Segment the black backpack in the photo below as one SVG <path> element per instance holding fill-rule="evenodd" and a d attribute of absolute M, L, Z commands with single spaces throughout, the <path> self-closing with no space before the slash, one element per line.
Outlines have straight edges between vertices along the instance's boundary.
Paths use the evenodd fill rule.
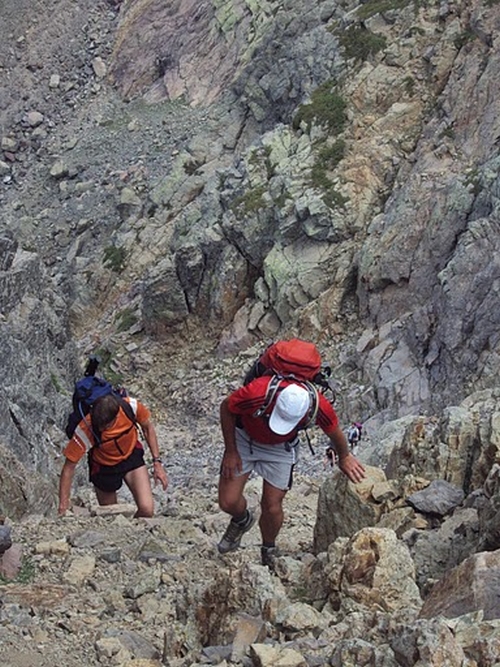
<path fill-rule="evenodd" d="M 132 407 L 124 398 L 127 392 L 123 389 L 114 388 L 112 384 L 103 378 L 99 377 L 95 375 L 100 361 L 98 357 L 91 356 L 84 373 L 85 376 L 75 382 L 72 400 L 72 412 L 69 414 L 65 430 L 67 437 L 71 439 L 77 426 L 84 417 L 89 413 L 92 406 L 96 400 L 104 396 L 111 394 L 117 399 L 121 407 L 134 426 L 139 425 Z M 100 434 L 93 429 L 92 431 L 97 446 L 100 442 Z"/>

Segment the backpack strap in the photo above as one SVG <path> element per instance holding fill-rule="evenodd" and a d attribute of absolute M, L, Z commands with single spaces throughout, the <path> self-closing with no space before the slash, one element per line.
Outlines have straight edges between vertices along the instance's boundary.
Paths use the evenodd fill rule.
<path fill-rule="evenodd" d="M 319 406 L 319 396 L 317 388 L 310 382 L 302 383 L 309 392 L 310 400 L 310 407 L 306 424 L 299 429 L 304 431 L 308 446 L 313 457 L 316 453 L 313 447 L 307 429 L 310 425 L 315 423 L 317 417 Z"/>
<path fill-rule="evenodd" d="M 306 437 L 310 449 L 313 454 L 315 453 L 306 430 L 310 425 L 315 423 L 317 417 L 319 406 L 319 400 L 318 391 L 312 382 L 304 381 L 300 381 L 292 376 L 273 375 L 270 380 L 267 386 L 265 399 L 263 405 L 254 413 L 254 417 L 262 417 L 273 402 L 277 395 L 282 389 L 281 384 L 283 380 L 291 380 L 296 384 L 305 388 L 308 392 L 310 400 L 310 406 L 307 415 L 307 422 L 295 430 L 302 431 L 303 429 L 306 433 Z"/>
<path fill-rule="evenodd" d="M 274 400 L 277 394 L 280 389 L 280 384 L 284 378 L 279 375 L 273 375 L 270 380 L 267 386 L 265 398 L 263 405 L 254 413 L 254 417 L 262 417 L 265 413 Z"/>
<path fill-rule="evenodd" d="M 307 429 L 310 425 L 315 423 L 317 416 L 319 408 L 319 397 L 317 389 L 312 382 L 307 381 L 299 383 L 306 388 L 309 394 L 310 400 L 310 406 L 308 414 L 308 419 L 305 425 L 301 427 L 301 431 Z"/>
<path fill-rule="evenodd" d="M 134 399 L 126 400 L 120 395 L 114 394 L 115 397 L 126 415 L 133 424 L 137 427 L 138 426 L 137 417 L 136 419 L 137 401 Z"/>

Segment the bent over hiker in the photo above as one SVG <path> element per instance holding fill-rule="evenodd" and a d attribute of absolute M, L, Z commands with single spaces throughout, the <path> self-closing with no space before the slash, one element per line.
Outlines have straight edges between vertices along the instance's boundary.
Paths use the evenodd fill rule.
<path fill-rule="evenodd" d="M 261 376 L 237 390 L 223 401 L 220 408 L 220 416 L 225 448 L 221 466 L 219 485 L 219 507 L 231 516 L 231 520 L 218 546 L 219 553 L 227 553 L 239 547 L 242 536 L 251 528 L 255 520 L 248 507 L 244 492 L 245 485 L 253 470 L 263 478 L 259 526 L 262 538 L 261 556 L 262 564 L 272 566 L 277 553 L 275 541 L 284 520 L 282 504 L 287 491 L 291 488 L 293 472 L 299 453 L 298 430 L 307 422 L 312 400 L 311 394 L 301 383 L 289 378 L 282 379 L 272 400 L 267 406 L 270 377 Z M 353 482 L 360 482 L 365 475 L 363 466 L 350 452 L 346 439 L 339 425 L 337 416 L 331 404 L 322 394 L 318 393 L 314 422 L 327 434 L 338 457 L 339 468 Z"/>
<path fill-rule="evenodd" d="M 95 489 L 97 499 L 100 505 L 108 505 L 117 503 L 117 492 L 124 481 L 130 490 L 137 506 L 136 517 L 152 517 L 154 512 L 154 503 L 149 476 L 144 460 L 144 449 L 138 438 L 136 423 L 140 426 L 152 455 L 154 481 L 166 490 L 168 481 L 160 456 L 156 433 L 149 411 L 141 402 L 129 397 L 120 399 L 110 394 L 96 400 L 87 416 L 81 420 L 63 453 L 66 459 L 61 472 L 59 488 L 59 514 L 63 514 L 69 509 L 71 486 L 77 464 L 88 451 L 89 478 Z M 127 413 L 130 408 L 121 402 L 125 401 L 133 408 L 134 422 Z"/>

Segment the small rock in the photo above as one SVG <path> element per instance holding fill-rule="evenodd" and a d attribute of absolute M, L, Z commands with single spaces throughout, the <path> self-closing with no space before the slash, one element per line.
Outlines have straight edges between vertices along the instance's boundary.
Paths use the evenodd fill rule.
<path fill-rule="evenodd" d="M 111 664 L 119 665 L 126 661 L 130 660 L 131 656 L 128 650 L 123 647 L 119 639 L 111 637 L 112 638 L 104 638 L 100 639 L 96 642 L 95 646 L 99 661 L 104 664 L 110 664 L 109 660 L 112 660 Z"/>
<path fill-rule="evenodd" d="M 83 583 L 87 579 L 93 574 L 96 564 L 96 560 L 94 556 L 88 555 L 76 558 L 72 561 L 68 570 L 63 575 L 63 580 L 67 583 L 75 585 Z"/>
<path fill-rule="evenodd" d="M 158 543 L 154 539 L 149 539 L 142 547 L 138 555 L 138 560 L 144 562 L 148 562 L 151 560 L 156 560 L 160 562 L 167 562 L 171 560 L 171 556 L 162 549 Z"/>
<path fill-rule="evenodd" d="M 100 553 L 100 558 L 106 562 L 111 563 L 117 563 L 121 561 L 121 550 L 118 548 L 109 549 L 105 550 Z"/>
<path fill-rule="evenodd" d="M 18 147 L 18 141 L 15 139 L 11 137 L 2 137 L 1 144 L 1 149 L 4 151 L 13 153 L 17 151 Z"/>
<path fill-rule="evenodd" d="M 44 120 L 44 116 L 40 112 L 34 111 L 28 113 L 26 117 L 27 121 L 30 126 L 30 127 L 35 128 L 42 124 Z"/>
<path fill-rule="evenodd" d="M 60 83 L 60 78 L 59 74 L 52 74 L 49 81 L 49 87 L 53 89 L 59 87 Z"/>
<path fill-rule="evenodd" d="M 47 541 L 41 542 L 35 545 L 35 553 L 42 555 L 56 555 L 63 556 L 69 554 L 70 550 L 70 546 L 66 540 L 67 539 L 59 539 L 61 540 Z"/>
<path fill-rule="evenodd" d="M 0 525 L 0 554 L 5 552 L 11 547 L 12 543 L 11 534 L 11 530 L 10 526 L 4 525 Z"/>
<path fill-rule="evenodd" d="M 157 590 L 159 582 L 158 580 L 151 578 L 143 579 L 128 587 L 126 589 L 124 592 L 124 596 L 130 599 L 136 600 L 146 594 L 154 592 Z"/>
<path fill-rule="evenodd" d="M 283 648 L 279 646 L 272 646 L 265 644 L 253 644 L 250 648 L 251 655 L 260 667 L 306 667 L 307 663 L 302 655 L 293 649 Z"/>
<path fill-rule="evenodd" d="M 231 661 L 236 662 L 241 661 L 245 655 L 250 644 L 259 643 L 263 642 L 266 637 L 265 624 L 262 618 L 254 617 L 242 613 L 237 622 L 236 633 L 233 642 L 231 656 Z"/>
<path fill-rule="evenodd" d="M 58 160 L 52 167 L 50 171 L 50 175 L 54 178 L 61 179 L 68 175 L 69 172 L 67 167 L 62 160 Z"/>
<path fill-rule="evenodd" d="M 91 516 L 110 516 L 121 515 L 127 517 L 132 517 L 135 513 L 137 508 L 131 504 L 122 503 L 118 503 L 113 505 L 99 506 L 95 507 L 91 509 Z"/>
<path fill-rule="evenodd" d="M 21 544 L 13 544 L 10 548 L 5 551 L 0 559 L 0 575 L 11 581 L 13 579 L 18 575 L 22 565 L 22 555 L 23 553 Z"/>
<path fill-rule="evenodd" d="M 106 64 L 104 62 L 99 56 L 93 60 L 92 65 L 95 74 L 98 79 L 102 79 L 106 76 L 107 70 Z"/>

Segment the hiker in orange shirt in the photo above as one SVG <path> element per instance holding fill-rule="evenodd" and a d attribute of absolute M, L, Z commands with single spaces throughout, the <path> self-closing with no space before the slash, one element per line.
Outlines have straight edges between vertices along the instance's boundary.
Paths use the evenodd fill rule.
<path fill-rule="evenodd" d="M 59 514 L 63 514 L 69 509 L 71 487 L 77 463 L 88 453 L 89 477 L 95 489 L 97 499 L 100 505 L 109 505 L 117 503 L 117 493 L 124 481 L 130 490 L 137 506 L 136 517 L 152 517 L 154 512 L 154 503 L 149 476 L 144 460 L 144 449 L 138 438 L 137 424 L 139 425 L 152 455 L 154 481 L 166 491 L 168 480 L 160 455 L 156 432 L 148 409 L 141 402 L 129 397 L 118 398 L 113 395 L 107 395 L 96 400 L 89 413 L 81 420 L 63 453 L 66 459 L 61 472 L 59 487 Z M 134 419 L 128 414 L 131 407 Z"/>

